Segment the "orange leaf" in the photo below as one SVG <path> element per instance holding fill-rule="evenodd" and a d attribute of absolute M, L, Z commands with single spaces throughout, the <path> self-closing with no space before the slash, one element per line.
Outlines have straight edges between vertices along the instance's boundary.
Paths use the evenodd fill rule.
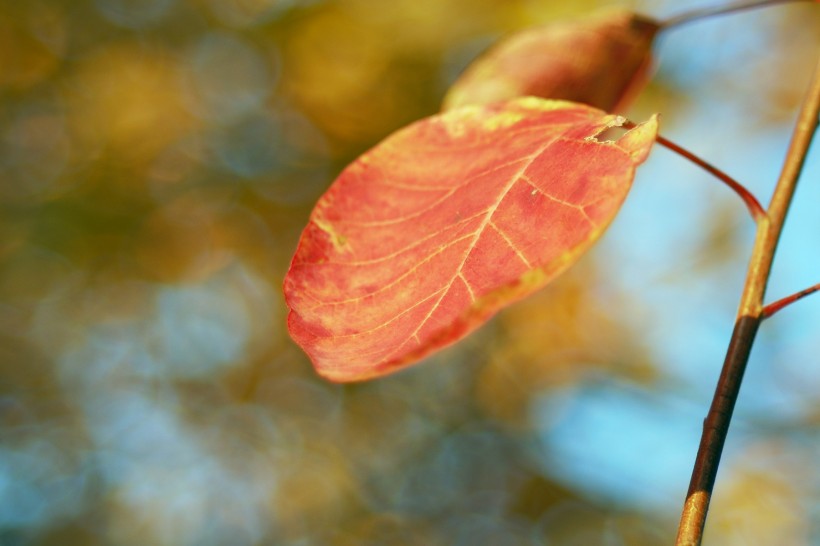
<path fill-rule="evenodd" d="M 443 110 L 470 104 L 484 104 L 522 96 L 533 96 L 582 102 L 607 111 L 622 110 L 643 86 L 651 60 L 652 43 L 660 27 L 657 22 L 629 12 L 618 10 L 571 22 L 562 22 L 525 30 L 502 41 L 472 63 L 450 89 L 444 100 Z"/>
<path fill-rule="evenodd" d="M 348 166 L 319 200 L 302 235 L 283 287 L 290 310 L 288 326 L 292 337 L 308 353 L 320 375 L 335 381 L 356 381 L 390 373 L 464 337 L 504 306 L 533 293 L 572 264 L 601 234 L 615 216 L 630 187 L 636 166 L 644 161 L 658 131 L 655 117 L 623 135 L 618 141 L 597 141 L 595 136 L 624 120 L 585 105 L 530 97 L 492 105 L 467 107 L 426 118 L 398 131 Z"/>

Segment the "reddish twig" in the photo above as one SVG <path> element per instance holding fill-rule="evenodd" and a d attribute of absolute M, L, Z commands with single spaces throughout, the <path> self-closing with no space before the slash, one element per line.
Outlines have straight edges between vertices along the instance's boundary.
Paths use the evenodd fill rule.
<path fill-rule="evenodd" d="M 814 0 L 741 0 L 741 1 L 723 6 L 700 8 L 691 10 L 671 17 L 664 20 L 659 23 L 660 28 L 664 30 L 679 26 L 704 19 L 727 14 L 780 4 L 801 1 L 816 1 Z"/>
<path fill-rule="evenodd" d="M 697 165 L 716 177 L 736 193 L 745 203 L 753 219 L 758 222 L 767 214 L 760 203 L 757 199 L 747 188 L 724 172 L 710 164 L 691 152 L 663 137 L 658 134 L 657 142 L 667 148 Z"/>
<path fill-rule="evenodd" d="M 762 311 L 762 318 L 765 319 L 771 317 L 771 316 L 787 306 L 811 294 L 820 290 L 820 283 L 819 283 L 805 289 L 778 300 L 765 306 Z"/>
<path fill-rule="evenodd" d="M 709 163 L 690 151 L 662 136 L 658 135 L 655 140 L 663 146 L 707 171 L 734 191 L 743 201 L 746 205 L 753 219 L 757 222 L 767 215 L 759 201 L 747 188 L 723 171 Z M 635 123 L 628 120 L 623 120 L 623 127 L 629 129 L 636 127 Z"/>

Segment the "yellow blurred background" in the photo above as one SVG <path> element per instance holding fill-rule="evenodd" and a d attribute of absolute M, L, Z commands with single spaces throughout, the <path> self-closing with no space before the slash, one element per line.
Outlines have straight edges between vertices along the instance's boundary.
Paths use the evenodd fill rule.
<path fill-rule="evenodd" d="M 660 151 L 636 183 L 635 198 L 598 249 L 540 294 L 505 311 L 470 338 L 406 372 L 367 384 L 342 386 L 322 382 L 286 334 L 281 282 L 312 205 L 345 164 L 403 124 L 436 112 L 447 87 L 474 56 L 507 32 L 615 5 L 665 17 L 695 3 L 505 0 L 30 0 L 0 2 L 0 545 L 532 546 L 669 544 L 674 532 L 698 436 L 731 326 L 752 230 L 733 196 L 682 161 Z M 663 112 L 663 132 L 731 171 L 767 199 L 820 39 L 818 9 L 798 4 L 677 30 L 659 43 L 657 76 L 629 115 Z M 711 544 L 817 544 L 820 539 L 819 405 L 818 302 L 805 302 L 801 312 L 765 326 L 739 411 L 739 434 L 725 461 L 709 526 Z M 816 187 L 802 198 L 773 290 L 788 293 L 820 280 Z M 805 186 L 820 186 L 816 156 L 807 167 Z"/>

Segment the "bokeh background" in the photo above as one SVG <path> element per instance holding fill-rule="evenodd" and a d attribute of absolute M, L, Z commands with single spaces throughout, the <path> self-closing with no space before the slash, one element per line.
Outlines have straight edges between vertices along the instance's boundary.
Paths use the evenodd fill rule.
<path fill-rule="evenodd" d="M 469 338 L 408 371 L 370 383 L 342 386 L 322 382 L 286 333 L 281 281 L 313 203 L 344 165 L 392 131 L 437 109 L 447 87 L 474 56 L 509 31 L 617 5 L 663 18 L 700 2 L 618 2 L 527 0 L 6 0 L 0 2 L 0 545 L 466 546 L 635 545 L 669 544 L 674 534 L 700 431 L 730 333 L 754 230 L 741 204 L 727 189 L 665 150 L 659 148 L 641 170 L 625 208 L 600 244 L 574 268 L 538 295 L 507 309 Z M 637 121 L 662 111 L 662 132 L 741 179 L 767 203 L 820 42 L 820 12 L 806 2 L 694 24 L 664 34 L 658 45 L 656 75 L 629 115 Z M 799 302 L 764 324 L 753 353 L 721 471 L 707 531 L 709 545 L 820 545 L 820 296 Z M 769 293 L 771 300 L 820 281 L 820 150 L 814 145 L 777 258 Z"/>

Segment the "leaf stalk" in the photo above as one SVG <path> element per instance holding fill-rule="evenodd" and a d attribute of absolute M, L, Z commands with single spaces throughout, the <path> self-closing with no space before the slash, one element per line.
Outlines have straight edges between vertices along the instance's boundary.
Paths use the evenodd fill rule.
<path fill-rule="evenodd" d="M 696 546 L 700 545 L 720 459 L 742 379 L 758 327 L 765 315 L 763 300 L 775 252 L 782 230 L 811 141 L 816 131 L 820 114 L 820 59 L 818 59 L 807 94 L 803 101 L 781 172 L 766 214 L 758 223 L 755 241 L 733 332 L 711 406 L 704 422 L 704 428 L 678 530 L 676 546 Z"/>
<path fill-rule="evenodd" d="M 753 219 L 757 222 L 766 216 L 766 212 L 758 200 L 747 188 L 737 181 L 721 170 L 702 159 L 695 154 L 667 139 L 658 135 L 656 141 L 663 146 L 699 166 L 716 177 L 736 193 L 745 203 Z"/>
<path fill-rule="evenodd" d="M 764 319 L 768 318 L 787 306 L 803 298 L 820 290 L 820 283 L 814 285 L 769 304 L 763 308 L 762 313 Z"/>
<path fill-rule="evenodd" d="M 813 0 L 743 0 L 726 5 L 693 9 L 668 18 L 659 22 L 659 26 L 662 30 L 666 30 L 686 24 L 717 16 L 729 14 L 752 9 L 800 1 L 815 1 Z"/>

